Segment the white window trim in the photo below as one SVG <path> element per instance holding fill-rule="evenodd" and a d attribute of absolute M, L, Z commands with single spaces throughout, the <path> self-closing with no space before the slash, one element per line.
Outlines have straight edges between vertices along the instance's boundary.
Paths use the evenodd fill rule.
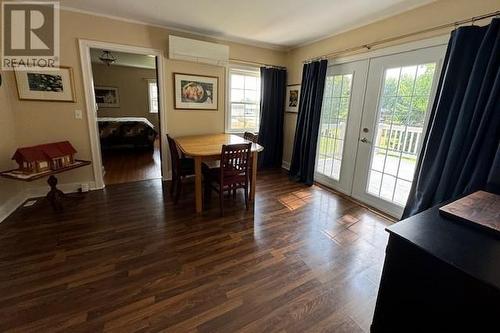
<path fill-rule="evenodd" d="M 229 64 L 226 68 L 226 95 L 227 97 L 225 103 L 225 133 L 241 134 L 245 132 L 245 131 L 249 131 L 257 133 L 260 128 L 250 129 L 231 129 L 231 92 L 230 75 L 233 70 L 236 71 L 258 73 L 258 77 L 260 78 L 260 67 L 254 66 L 245 66 L 241 65 Z M 259 124 L 260 122 L 260 114 L 259 115 Z M 260 112 L 260 106 L 258 111 Z M 262 96 L 259 97 L 262 98 Z"/>
<path fill-rule="evenodd" d="M 159 112 L 159 100 L 158 103 L 158 110 L 154 111 L 152 110 L 151 103 L 150 89 L 150 85 L 151 83 L 155 83 L 157 86 L 157 80 L 155 79 L 146 79 L 147 85 L 148 104 L 148 109 L 149 113 L 156 114 Z M 159 94 L 157 97 L 158 98 Z"/>

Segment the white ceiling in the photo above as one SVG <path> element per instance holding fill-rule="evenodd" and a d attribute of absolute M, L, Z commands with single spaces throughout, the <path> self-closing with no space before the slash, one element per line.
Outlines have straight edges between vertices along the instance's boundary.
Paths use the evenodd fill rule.
<path fill-rule="evenodd" d="M 191 0 L 185 1 L 173 0 L 65 0 L 61 2 L 61 8 L 74 9 L 139 21 L 151 24 L 189 31 L 218 38 L 278 48 L 290 48 L 310 42 L 373 22 L 411 9 L 436 0 L 244 0 Z"/>
<path fill-rule="evenodd" d="M 114 66 L 118 65 L 120 66 L 133 67 L 151 69 L 156 69 L 155 57 L 146 55 L 127 53 L 111 51 L 112 55 L 116 57 L 116 61 L 111 65 Z M 90 51 L 91 59 L 92 63 L 103 64 L 103 62 L 98 57 L 103 53 L 103 49 L 96 49 L 92 48 Z"/>

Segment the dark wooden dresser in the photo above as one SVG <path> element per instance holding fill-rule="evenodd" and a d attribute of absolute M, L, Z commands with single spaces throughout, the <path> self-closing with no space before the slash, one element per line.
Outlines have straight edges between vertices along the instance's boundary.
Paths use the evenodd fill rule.
<path fill-rule="evenodd" d="M 386 256 L 374 316 L 371 327 L 371 332 L 500 332 L 500 238 L 460 222 L 451 220 L 440 215 L 437 208 L 433 208 L 386 228 L 390 235 L 386 251 Z"/>

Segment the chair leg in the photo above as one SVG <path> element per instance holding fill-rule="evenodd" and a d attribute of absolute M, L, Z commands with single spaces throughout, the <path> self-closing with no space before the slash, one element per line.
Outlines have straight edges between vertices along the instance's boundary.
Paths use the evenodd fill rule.
<path fill-rule="evenodd" d="M 224 215 L 224 191 L 222 186 L 221 185 L 219 193 L 220 209 L 220 216 L 223 217 Z"/>
<path fill-rule="evenodd" d="M 176 193 L 174 201 L 174 202 L 176 205 L 180 197 L 182 189 L 182 182 L 180 178 L 176 181 L 177 186 Z"/>
<path fill-rule="evenodd" d="M 247 183 L 244 188 L 244 193 L 245 199 L 246 209 L 249 210 L 249 202 L 248 183 Z"/>
<path fill-rule="evenodd" d="M 208 200 L 209 188 L 208 183 L 204 178 L 203 183 L 203 187 L 204 201 L 207 201 Z"/>
<path fill-rule="evenodd" d="M 174 177 L 172 177 L 172 179 L 170 189 L 170 195 L 173 199 L 174 197 L 174 190 L 176 185 L 175 181 L 176 181 Z"/>
<path fill-rule="evenodd" d="M 249 178 L 247 183 L 249 187 L 250 188 L 251 188 L 252 176 L 253 172 L 252 174 L 252 168 L 250 167 L 248 172 L 249 174 Z M 252 165 L 252 161 L 250 161 L 250 165 Z"/>

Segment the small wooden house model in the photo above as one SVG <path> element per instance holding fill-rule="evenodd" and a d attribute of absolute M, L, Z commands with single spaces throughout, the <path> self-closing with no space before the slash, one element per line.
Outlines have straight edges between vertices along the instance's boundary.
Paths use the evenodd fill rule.
<path fill-rule="evenodd" d="M 66 167 L 74 163 L 74 155 L 76 151 L 72 145 L 67 141 L 59 142 L 29 147 L 18 148 L 12 158 L 19 164 L 19 170 L 25 173 L 37 173 L 51 170 L 55 170 Z"/>

